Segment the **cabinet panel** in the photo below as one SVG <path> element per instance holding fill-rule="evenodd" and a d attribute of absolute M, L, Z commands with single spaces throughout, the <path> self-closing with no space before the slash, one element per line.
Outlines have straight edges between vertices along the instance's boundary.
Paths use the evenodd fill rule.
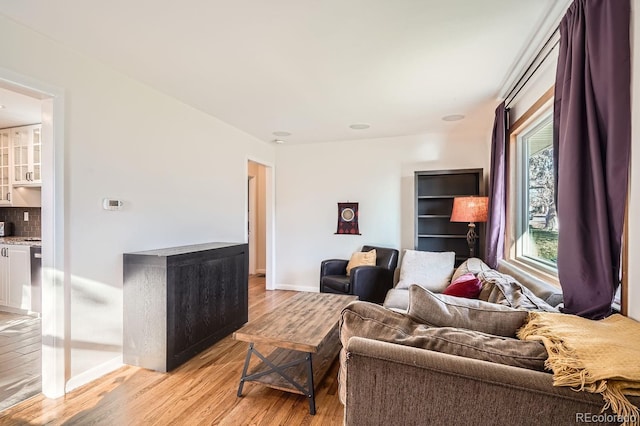
<path fill-rule="evenodd" d="M 453 197 L 429 197 L 431 198 L 420 197 L 417 201 L 417 212 L 418 216 L 425 215 L 442 215 L 448 217 L 450 217 L 452 211 L 453 203 Z"/>
<path fill-rule="evenodd" d="M 468 224 L 460 222 L 451 222 L 449 216 L 443 218 L 437 217 L 432 217 L 418 218 L 418 235 L 452 235 L 466 237 L 468 229 Z"/>
<path fill-rule="evenodd" d="M 438 174 L 423 174 L 416 176 L 418 183 L 418 196 L 448 196 L 471 195 L 477 195 L 479 189 L 477 176 L 473 173 L 456 173 L 452 171 L 454 173 Z"/>
<path fill-rule="evenodd" d="M 9 291 L 8 298 L 9 306 L 21 309 L 28 310 L 31 308 L 31 286 L 30 263 L 30 246 L 7 246 L 9 273 Z"/>
<path fill-rule="evenodd" d="M 0 245 L 0 304 L 11 307 L 26 310 L 31 310 L 31 281 L 30 258 L 30 246 Z"/>
<path fill-rule="evenodd" d="M 171 363 L 190 358 L 189 352 L 200 345 L 209 346 L 208 340 L 218 340 L 235 330 L 239 319 L 243 325 L 247 320 L 243 313 L 247 311 L 247 291 L 245 286 L 237 284 L 243 282 L 245 254 L 240 253 L 216 259 L 200 259 L 196 257 L 188 262 L 177 262 L 173 268 L 169 265 L 169 281 L 182 284 L 173 286 L 169 297 L 168 336 L 173 343 L 169 349 L 168 359 Z"/>
<path fill-rule="evenodd" d="M 202 245 L 124 254 L 124 359 L 125 363 L 161 371 L 171 370 L 237 329 L 248 321 L 248 259 L 247 244 L 210 243 Z"/>

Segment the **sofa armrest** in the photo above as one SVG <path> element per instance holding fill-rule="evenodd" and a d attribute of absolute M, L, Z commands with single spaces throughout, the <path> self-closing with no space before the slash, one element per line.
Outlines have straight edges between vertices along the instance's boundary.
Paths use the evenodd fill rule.
<path fill-rule="evenodd" d="M 600 395 L 574 391 L 569 388 L 553 386 L 551 374 L 435 352 L 422 349 L 357 337 L 351 337 L 347 344 L 345 361 L 346 365 L 345 425 L 369 425 L 392 424 L 414 425 L 435 424 L 507 424 L 532 425 L 575 425 L 580 415 L 597 416 L 605 403 Z M 636 404 L 640 398 L 629 398 Z"/>
<path fill-rule="evenodd" d="M 387 291 L 391 289 L 393 285 L 393 271 L 383 267 L 377 266 L 359 266 L 354 268 L 350 272 L 351 276 L 350 279 L 352 287 L 352 294 L 359 296 L 359 299 L 376 303 L 382 303 L 386 295 Z"/>
<path fill-rule="evenodd" d="M 321 277 L 329 275 L 346 275 L 346 268 L 348 264 L 348 260 L 340 259 L 329 259 L 321 262 L 321 268 L 320 275 Z"/>

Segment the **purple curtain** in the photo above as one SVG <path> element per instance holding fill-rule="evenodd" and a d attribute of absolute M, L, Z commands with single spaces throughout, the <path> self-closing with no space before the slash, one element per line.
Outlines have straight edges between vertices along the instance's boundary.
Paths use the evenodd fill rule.
<path fill-rule="evenodd" d="M 504 252 L 504 246 L 506 211 L 506 143 L 507 115 L 504 101 L 497 108 L 495 112 L 495 118 L 492 138 L 491 159 L 490 179 L 489 184 L 489 211 L 487 225 L 485 247 L 485 261 L 491 268 L 497 268 L 498 261 L 503 258 Z"/>
<path fill-rule="evenodd" d="M 574 0 L 560 24 L 560 49 L 556 79 L 554 113 L 554 158 L 559 236 L 557 266 L 564 297 L 565 312 L 599 320 L 611 313 L 611 305 L 618 282 L 620 264 L 621 242 L 628 183 L 628 174 L 631 137 L 630 86 L 630 0 Z"/>

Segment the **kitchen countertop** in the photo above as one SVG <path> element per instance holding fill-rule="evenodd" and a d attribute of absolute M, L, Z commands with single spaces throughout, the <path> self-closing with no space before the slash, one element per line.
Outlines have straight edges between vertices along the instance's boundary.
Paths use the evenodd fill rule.
<path fill-rule="evenodd" d="M 42 243 L 40 240 L 36 241 L 28 240 L 32 237 L 26 237 L 11 236 L 7 237 L 0 237 L 0 244 L 17 245 L 21 245 L 41 247 Z"/>

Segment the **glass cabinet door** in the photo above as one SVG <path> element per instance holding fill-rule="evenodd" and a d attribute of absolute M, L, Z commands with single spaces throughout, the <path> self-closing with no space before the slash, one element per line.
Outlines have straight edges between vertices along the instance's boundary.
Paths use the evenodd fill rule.
<path fill-rule="evenodd" d="M 29 163 L 29 132 L 26 128 L 12 129 L 13 156 L 14 172 L 14 183 L 28 183 Z"/>
<path fill-rule="evenodd" d="M 11 190 L 9 157 L 10 151 L 10 131 L 0 131 L 0 204 L 4 205 L 6 204 L 10 204 L 11 198 Z"/>
<path fill-rule="evenodd" d="M 39 126 L 32 129 L 32 136 L 31 140 L 32 144 L 32 174 L 31 179 L 35 182 L 41 182 L 41 130 Z"/>
<path fill-rule="evenodd" d="M 13 170 L 13 185 L 36 186 L 41 184 L 41 125 L 32 125 L 23 127 L 10 129 L 13 159 L 12 158 Z"/>

